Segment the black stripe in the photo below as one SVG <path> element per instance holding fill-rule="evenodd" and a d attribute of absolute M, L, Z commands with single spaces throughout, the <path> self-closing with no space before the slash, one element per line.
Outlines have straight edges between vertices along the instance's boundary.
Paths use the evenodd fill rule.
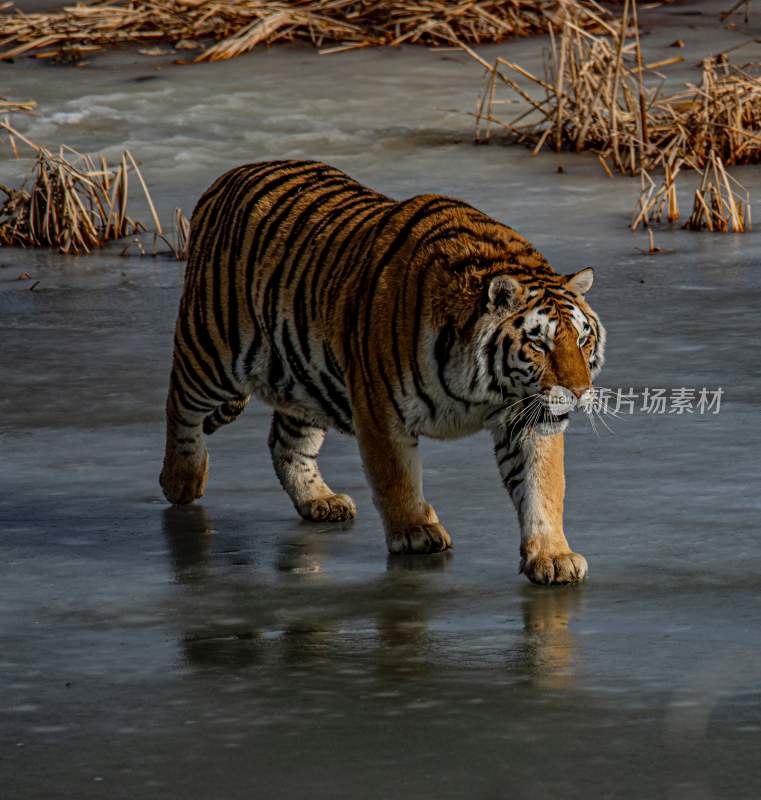
<path fill-rule="evenodd" d="M 369 364 L 369 340 L 372 326 L 373 300 L 382 275 L 395 256 L 409 240 L 412 233 L 417 225 L 428 218 L 433 213 L 455 205 L 453 201 L 445 198 L 435 197 L 427 201 L 412 214 L 404 223 L 392 242 L 374 262 L 371 269 L 367 269 L 363 275 L 358 288 L 358 295 L 364 299 L 364 310 L 363 329 L 360 340 L 361 355 L 360 367 L 367 376 L 366 368 Z M 382 225 L 397 208 L 392 208 L 382 219 L 376 230 L 380 230 Z M 405 210 L 403 203 L 398 209 L 399 213 Z"/>
<path fill-rule="evenodd" d="M 489 389 L 493 390 L 497 389 L 496 370 L 496 354 L 498 347 L 498 341 L 501 331 L 498 327 L 490 337 L 486 347 L 487 375 L 490 381 Z"/>
<path fill-rule="evenodd" d="M 261 215 L 252 233 L 248 252 L 244 254 L 242 234 L 247 230 L 246 226 L 241 226 L 241 238 L 239 238 L 240 245 L 237 249 L 240 253 L 239 263 L 246 263 L 245 291 L 249 314 L 252 320 L 257 320 L 257 314 L 254 301 L 256 294 L 254 284 L 254 271 L 259 262 L 258 236 L 260 231 L 267 221 L 267 216 Z M 309 170 L 278 175 L 278 177 L 262 186 L 257 186 L 253 194 L 249 194 L 243 215 L 247 221 L 252 215 L 255 207 L 266 196 L 295 177 L 302 178 L 309 174 Z M 303 162 L 311 165 L 317 162 Z"/>
<path fill-rule="evenodd" d="M 390 381 L 381 361 L 379 359 L 376 365 L 378 373 L 385 388 L 388 396 L 393 406 L 398 418 L 404 427 L 406 427 L 406 421 L 403 413 L 397 401 Z M 377 427 L 378 420 L 372 400 L 373 399 L 368 393 L 368 406 L 371 416 Z"/>
<path fill-rule="evenodd" d="M 430 229 L 417 242 L 408 262 L 412 265 L 419 249 L 434 241 L 438 231 L 452 223 L 450 219 L 445 219 Z M 403 288 L 396 294 L 392 317 L 392 331 L 396 334 L 399 330 L 400 307 L 406 312 L 406 299 L 407 293 Z M 393 347 L 393 355 L 397 377 L 402 395 L 406 397 L 406 391 L 399 347 Z M 405 274 L 402 287 L 406 286 L 409 268 Z M 405 312 L 404 317 L 408 318 Z M 417 382 L 413 377 L 417 387 Z"/>
<path fill-rule="evenodd" d="M 254 327 L 254 334 L 246 354 L 243 365 L 244 374 L 247 378 L 251 374 L 253 363 L 262 342 L 261 332 L 259 326 L 253 318 L 252 323 Z"/>
<path fill-rule="evenodd" d="M 291 236 L 281 244 L 282 252 L 280 262 L 272 269 L 273 275 L 283 269 L 290 257 L 290 267 L 282 285 L 290 285 L 297 269 L 301 269 L 293 296 L 293 318 L 300 344 L 306 360 L 310 360 L 311 356 L 309 340 L 310 329 L 305 294 L 307 280 L 313 271 L 325 265 L 321 257 L 332 238 L 328 236 L 328 241 L 321 244 L 320 259 L 316 257 L 315 242 L 318 235 L 330 222 L 334 216 L 339 215 L 347 204 L 352 207 L 359 202 L 354 192 L 350 195 L 348 204 L 342 203 L 330 213 L 321 218 L 316 226 L 306 227 L 302 221 L 306 221 L 318 207 L 323 206 L 334 199 L 352 191 L 353 187 L 344 179 L 341 188 L 336 191 L 322 192 L 290 222 Z M 293 254 L 290 249 L 294 239 L 306 228 L 298 248 Z M 303 255 L 309 246 L 313 248 L 311 256 L 306 265 L 302 264 Z M 323 182 L 318 188 L 319 191 L 336 184 L 335 180 Z"/>
<path fill-rule="evenodd" d="M 267 382 L 269 386 L 274 388 L 285 375 L 281 358 L 273 343 L 270 350 L 270 361 L 268 369 Z"/>
<path fill-rule="evenodd" d="M 345 393 L 341 390 L 342 386 L 338 385 L 333 381 L 328 373 L 320 370 L 319 374 L 321 382 L 326 390 L 331 401 L 335 405 L 343 412 L 345 420 L 350 423 L 353 418 L 353 414 Z M 345 432 L 349 432 L 350 425 L 346 425 L 342 428 Z"/>
<path fill-rule="evenodd" d="M 213 389 L 224 391 L 223 387 L 218 381 L 214 371 L 208 363 L 202 356 L 200 351 L 197 346 L 198 342 L 195 336 L 195 330 L 198 324 L 195 319 L 192 331 L 190 327 L 191 317 L 191 313 L 185 308 L 178 317 L 178 322 L 183 345 L 187 348 L 198 366 L 205 376 L 205 384 L 204 389 L 207 394 L 214 394 Z M 193 307 L 199 306 L 197 300 Z M 221 396 L 226 400 L 226 394 Z M 214 388 L 210 391 L 209 385 Z"/>
<path fill-rule="evenodd" d="M 483 233 L 461 225 L 456 225 L 437 237 L 436 243 L 455 239 L 460 240 L 468 238 L 473 245 L 487 244 L 503 252 L 504 256 L 489 256 L 482 259 L 476 253 L 470 258 L 459 259 L 446 264 L 451 271 L 460 271 L 475 263 L 496 263 L 509 262 L 512 255 L 507 249 L 507 242 L 499 238 L 493 238 Z"/>
<path fill-rule="evenodd" d="M 312 382 L 306 370 L 300 361 L 290 337 L 287 321 L 283 321 L 282 328 L 282 340 L 287 362 L 300 386 L 306 390 L 308 394 L 316 400 L 327 417 L 332 420 L 337 427 L 342 428 L 346 427 L 337 410 L 328 399 L 326 399 Z"/>
<path fill-rule="evenodd" d="M 284 285 L 289 286 L 300 263 L 300 255 L 312 240 L 311 231 L 304 223 L 308 221 L 317 208 L 352 188 L 352 181 L 345 176 L 340 174 L 335 176 L 320 176 L 321 180 L 313 186 L 306 187 L 300 185 L 278 197 L 277 204 L 279 208 L 293 195 L 315 193 L 314 198 L 292 219 L 288 220 L 288 231 L 281 244 L 282 254 L 274 272 L 285 267 L 291 255 L 291 250 L 299 236 L 303 235 L 298 251 L 299 257 L 291 258 L 290 268 L 285 278 Z M 289 215 L 291 210 L 298 202 L 298 197 L 288 207 L 283 209 L 274 225 L 270 226 L 275 230 L 280 221 Z M 330 192 L 325 190 L 336 186 L 340 188 Z M 266 236 L 266 242 L 270 240 L 269 227 Z"/>
<path fill-rule="evenodd" d="M 228 174 L 230 179 L 223 184 L 225 191 L 206 212 L 203 218 L 194 223 L 202 238 L 200 244 L 202 248 L 200 255 L 203 261 L 219 269 L 219 249 L 222 242 L 230 239 L 236 217 L 234 211 L 244 209 L 243 196 L 250 188 L 253 181 L 263 179 L 283 168 L 279 166 L 265 163 L 254 169 L 243 168 L 238 174 L 234 171 Z M 239 225 L 239 230 L 245 233 L 245 225 Z M 232 246 L 227 251 L 234 250 Z M 220 214 L 222 219 L 220 224 Z M 240 214 L 237 219 L 241 219 Z"/>
<path fill-rule="evenodd" d="M 246 223 L 250 219 L 261 199 L 284 182 L 296 177 L 309 173 L 317 162 L 306 161 L 302 162 L 293 162 L 294 166 L 285 167 L 279 166 L 254 176 L 248 182 L 245 188 L 245 197 L 235 197 L 235 204 L 231 207 L 238 212 L 235 221 L 235 232 L 236 236 L 232 249 L 238 253 L 242 253 L 245 239 L 248 231 Z M 261 182 L 273 176 L 277 176 L 273 180 L 267 181 L 263 186 Z"/>
<path fill-rule="evenodd" d="M 323 282 L 319 295 L 322 301 L 335 307 L 337 301 L 336 294 L 343 288 L 350 269 L 359 272 L 370 251 L 366 245 L 385 223 L 390 215 L 397 209 L 398 204 L 392 201 L 379 200 L 378 204 L 353 218 L 354 224 L 345 231 L 339 226 L 330 240 L 340 233 L 344 233 L 344 237 L 331 260 L 332 270 Z M 316 300 L 319 292 L 311 292 L 312 305 L 310 309 L 313 319 L 316 315 Z M 355 234 L 365 225 L 367 226 L 363 234 L 356 239 Z"/>
<path fill-rule="evenodd" d="M 296 271 L 301 266 L 301 260 L 306 249 L 316 243 L 315 237 L 343 210 L 346 204 L 342 203 L 329 212 L 321 214 L 316 224 L 307 230 L 297 250 L 292 259 L 286 279 L 286 285 L 290 285 L 294 278 Z M 366 197 L 367 191 L 349 179 L 345 179 L 343 187 L 337 191 L 323 195 L 319 195 L 308 205 L 303 209 L 293 222 L 292 227 L 297 228 L 301 219 L 310 216 L 315 209 L 337 196 L 343 194 L 350 193 L 347 202 L 351 207 Z M 321 184 L 318 190 L 335 183 L 331 181 Z"/>
<path fill-rule="evenodd" d="M 326 340 L 323 340 L 323 355 L 328 371 L 334 378 L 338 380 L 341 385 L 344 385 L 344 378 L 343 371 L 338 364 L 332 351 Z"/>
<path fill-rule="evenodd" d="M 419 274 L 416 289 L 416 301 L 413 319 L 413 334 L 411 354 L 413 381 L 419 396 L 424 400 L 429 409 L 432 420 L 436 415 L 436 408 L 433 401 L 423 388 L 422 372 L 419 361 L 420 331 L 422 316 L 422 307 L 425 295 L 425 279 L 426 271 L 424 265 Z"/>
<path fill-rule="evenodd" d="M 191 395 L 195 403 L 202 403 L 207 400 L 217 403 L 223 402 L 226 398 L 217 394 L 206 385 L 199 384 L 194 373 L 187 362 L 187 357 L 176 348 L 175 367 L 178 373 L 178 377 L 182 379 L 184 392 Z"/>
<path fill-rule="evenodd" d="M 199 404 L 192 399 L 191 399 L 183 392 L 181 387 L 177 386 L 174 390 L 176 401 L 180 407 L 187 411 L 195 412 L 199 414 L 207 414 L 215 407 L 212 405 L 205 405 Z"/>
<path fill-rule="evenodd" d="M 362 194 L 351 196 L 347 201 L 340 204 L 324 217 L 318 225 L 310 231 L 310 236 L 305 238 L 299 251 L 294 260 L 301 260 L 303 252 L 310 243 L 312 248 L 309 258 L 302 268 L 294 294 L 294 309 L 297 331 L 303 351 L 308 359 L 310 355 L 308 321 L 317 319 L 316 299 L 320 294 L 317 283 L 323 273 L 335 270 L 337 263 L 335 258 L 325 258 L 337 236 L 343 232 L 342 223 L 334 224 L 329 234 L 321 240 L 321 248 L 314 247 L 314 243 L 326 227 L 333 223 L 344 214 L 373 200 L 372 196 Z M 311 318 L 307 316 L 306 296 L 310 297 Z M 349 216 L 343 223 L 353 218 Z"/>
<path fill-rule="evenodd" d="M 511 337 L 506 334 L 501 345 L 502 349 L 502 368 L 503 374 L 506 378 L 510 372 L 509 359 L 510 351 L 513 343 Z"/>
<path fill-rule="evenodd" d="M 306 187 L 304 183 L 305 178 L 323 174 L 329 170 L 323 164 L 314 169 L 298 175 L 298 181 L 277 196 L 275 202 L 279 213 L 269 215 L 262 220 L 267 223 L 264 229 L 260 234 L 261 220 L 255 233 L 258 237 L 257 241 L 252 243 L 252 249 L 249 261 L 253 258 L 254 262 L 258 263 L 265 256 L 268 247 L 283 220 L 289 215 L 294 205 L 298 203 L 300 196 Z M 276 327 L 276 310 L 279 291 L 279 285 L 276 279 L 280 277 L 279 273 L 282 260 L 278 263 L 277 268 L 271 267 L 263 288 L 260 304 L 266 331 L 273 331 Z M 283 250 L 287 251 L 288 237 L 282 244 Z"/>
<path fill-rule="evenodd" d="M 206 302 L 208 298 L 206 285 L 207 277 L 207 270 L 203 270 L 200 275 L 200 284 L 197 288 L 199 297 L 195 298 L 191 314 L 193 321 L 194 342 L 198 343 L 206 353 L 213 366 L 217 376 L 209 375 L 217 387 L 235 397 L 240 393 L 237 387 L 232 383 L 223 363 L 219 350 L 211 335 L 208 323 Z"/>
<path fill-rule="evenodd" d="M 470 401 L 455 394 L 451 389 L 446 379 L 446 368 L 448 364 L 452 348 L 456 345 L 456 336 L 452 319 L 448 318 L 444 325 L 438 332 L 434 346 L 434 354 L 437 364 L 437 373 L 439 381 L 447 396 L 463 404 L 466 411 L 470 409 Z"/>

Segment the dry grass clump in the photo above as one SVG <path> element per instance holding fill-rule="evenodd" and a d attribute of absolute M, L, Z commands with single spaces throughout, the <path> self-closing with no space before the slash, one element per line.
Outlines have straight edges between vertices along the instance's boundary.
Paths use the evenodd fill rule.
<path fill-rule="evenodd" d="M 35 162 L 30 174 L 18 190 L 0 185 L 7 198 L 0 209 L 0 243 L 7 245 L 53 247 L 66 254 L 85 254 L 109 241 L 146 230 L 146 226 L 128 216 L 129 176 L 134 171 L 150 209 L 157 233 L 161 234 L 161 226 L 148 190 L 135 160 L 126 150 L 117 165 L 109 165 L 102 155 L 98 160 L 62 145 L 57 154 L 30 141 L 4 121 L 0 126 L 6 133 L 15 152 L 17 139 L 35 152 Z"/>
<path fill-rule="evenodd" d="M 658 102 L 657 111 L 663 137 L 661 143 L 665 155 L 676 153 L 687 157 L 699 167 L 706 166 L 712 153 L 720 157 L 726 166 L 755 163 L 761 159 L 761 78 L 752 72 L 754 65 L 742 67 L 728 63 L 725 58 L 704 60 L 701 84 L 696 86 L 688 84 L 686 91 L 668 97 Z"/>
<path fill-rule="evenodd" d="M 127 255 L 131 250 L 136 250 L 139 255 L 144 256 L 150 255 L 154 257 L 159 255 L 158 245 L 160 240 L 169 248 L 168 252 L 178 261 L 187 260 L 188 256 L 190 229 L 190 222 L 180 208 L 175 208 L 173 214 L 173 224 L 170 235 L 166 235 L 159 229 L 153 231 L 153 240 L 150 252 L 146 249 L 143 237 L 137 235 L 132 237 L 122 250 L 121 255 Z"/>
<path fill-rule="evenodd" d="M 690 230 L 740 233 L 752 230 L 750 197 L 748 191 L 727 172 L 720 156 L 712 152 L 709 156 L 705 167 L 701 172 L 700 184 L 695 192 L 692 213 L 683 227 Z M 641 192 L 630 229 L 635 230 L 641 224 L 651 233 L 652 225 L 665 219 L 672 223 L 680 217 L 676 189 L 676 178 L 684 162 L 680 160 L 673 164 L 667 164 L 663 181 L 659 186 L 645 170 L 641 171 Z"/>
<path fill-rule="evenodd" d="M 711 153 L 701 178 L 701 183 L 695 194 L 692 213 L 684 227 L 691 230 L 703 230 L 740 233 L 752 230 L 750 196 L 743 186 L 727 173 L 720 157 Z"/>
<path fill-rule="evenodd" d="M 548 22 L 556 18 L 560 8 L 577 5 L 588 0 L 371 0 L 115 0 L 94 0 L 48 13 L 0 15 L 0 59 L 7 59 L 31 52 L 37 57 L 71 60 L 87 52 L 126 43 L 172 42 L 180 49 L 191 49 L 198 40 L 215 40 L 193 61 L 212 61 L 235 57 L 258 45 L 300 39 L 321 46 L 326 42 L 337 42 L 349 47 L 411 43 L 436 44 L 458 42 L 485 43 L 547 30 Z"/>
<path fill-rule="evenodd" d="M 663 180 L 659 186 L 644 169 L 640 172 L 641 184 L 641 192 L 630 228 L 634 231 L 641 224 L 646 228 L 665 219 L 670 222 L 678 220 L 680 215 L 676 187 L 676 178 L 684 162 L 680 159 L 673 164 L 669 163 L 665 164 L 665 172 Z"/>
<path fill-rule="evenodd" d="M 650 77 L 664 78 L 655 70 L 684 59 L 680 56 L 652 64 L 643 63 L 636 14 L 636 4 L 626 0 L 621 20 L 611 23 L 599 18 L 607 36 L 591 34 L 581 23 L 591 12 L 570 8 L 563 11 L 559 36 L 551 32 L 551 47 L 543 79 L 501 57 L 490 65 L 468 48 L 464 48 L 487 69 L 486 81 L 476 109 L 476 141 L 488 141 L 495 125 L 507 129 L 517 142 L 530 143 L 535 153 L 548 143 L 557 150 L 563 148 L 595 151 L 606 171 L 634 174 L 683 159 L 702 168 L 713 151 L 728 165 L 761 161 L 761 80 L 753 71 L 712 59 L 705 61 L 700 85 L 687 85 L 683 92 L 662 97 L 661 82 L 651 86 Z M 507 121 L 497 116 L 497 86 L 505 86 L 530 105 L 530 109 Z M 526 80 L 541 93 L 538 99 L 517 83 L 518 77 Z"/>

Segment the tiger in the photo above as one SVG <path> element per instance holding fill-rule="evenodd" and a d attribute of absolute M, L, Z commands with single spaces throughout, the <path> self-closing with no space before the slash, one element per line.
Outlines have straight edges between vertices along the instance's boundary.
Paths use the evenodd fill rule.
<path fill-rule="evenodd" d="M 192 215 L 188 258 L 176 325 L 166 410 L 166 449 L 159 483 L 170 504 L 187 504 L 205 494 L 209 458 L 203 437 L 238 418 L 253 395 L 273 409 L 268 443 L 275 472 L 301 518 L 318 522 L 348 522 L 357 512 L 350 496 L 331 490 L 316 462 L 328 428 L 355 436 L 390 554 L 435 554 L 453 547 L 450 535 L 423 494 L 419 438 L 454 439 L 485 430 L 491 434 L 500 475 L 517 512 L 520 531 L 520 572 L 538 584 L 575 583 L 587 577 L 587 559 L 571 549 L 564 533 L 564 434 L 571 410 L 590 410 L 593 382 L 604 362 L 605 330 L 584 298 L 595 278 L 591 267 L 563 276 L 520 234 L 462 201 L 444 195 L 422 194 L 399 202 L 362 185 L 338 169 L 317 161 L 281 160 L 242 165 L 225 173 L 202 195 Z"/>

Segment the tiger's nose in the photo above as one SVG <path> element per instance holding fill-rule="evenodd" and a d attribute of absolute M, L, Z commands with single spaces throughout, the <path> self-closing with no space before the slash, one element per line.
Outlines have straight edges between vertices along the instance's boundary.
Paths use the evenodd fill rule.
<path fill-rule="evenodd" d="M 572 394 L 577 398 L 576 407 L 581 410 L 587 410 L 592 403 L 594 395 L 594 389 L 590 386 L 584 386 L 582 387 L 569 387 Z"/>

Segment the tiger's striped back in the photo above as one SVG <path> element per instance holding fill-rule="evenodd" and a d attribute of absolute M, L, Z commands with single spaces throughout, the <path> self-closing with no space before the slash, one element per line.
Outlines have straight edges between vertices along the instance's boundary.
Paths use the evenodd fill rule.
<path fill-rule="evenodd" d="M 517 265 L 533 271 L 550 272 L 546 263 L 521 236 L 456 199 L 428 194 L 399 203 L 366 188 L 337 169 L 315 162 L 285 162 L 244 165 L 225 174 L 202 196 L 192 217 L 190 253 L 177 329 L 177 351 L 186 381 L 177 387 L 178 392 L 193 395 L 192 376 L 202 375 L 213 404 L 206 422 L 207 433 L 237 416 L 252 390 L 272 405 L 308 407 L 316 420 L 347 432 L 353 429 L 350 401 L 346 388 L 346 370 L 361 370 L 368 400 L 384 394 L 402 423 L 406 415 L 403 405 L 414 406 L 414 415 L 436 418 L 436 404 L 427 385 L 434 377 L 435 389 L 451 394 L 447 381 L 425 373 L 418 355 L 425 318 L 436 313 L 436 297 L 443 303 L 455 289 L 455 297 L 437 312 L 446 325 L 437 349 L 443 360 L 451 327 L 475 310 L 463 275 L 476 263 L 481 275 L 504 265 L 506 251 Z"/>

